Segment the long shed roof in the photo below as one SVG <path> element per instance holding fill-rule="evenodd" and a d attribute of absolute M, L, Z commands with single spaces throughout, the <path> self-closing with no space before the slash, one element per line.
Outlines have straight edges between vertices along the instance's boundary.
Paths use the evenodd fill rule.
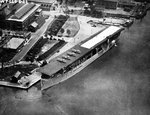
<path fill-rule="evenodd" d="M 26 5 L 16 12 L 14 16 L 18 19 L 20 19 L 32 9 L 35 5 L 36 4 L 28 4 Z"/>
<path fill-rule="evenodd" d="M 17 10 L 16 13 L 9 18 L 7 19 L 10 20 L 22 22 L 27 19 L 30 15 L 38 9 L 40 5 L 34 4 L 26 4 L 23 6 L 19 9 L 18 8 L 18 12 Z"/>

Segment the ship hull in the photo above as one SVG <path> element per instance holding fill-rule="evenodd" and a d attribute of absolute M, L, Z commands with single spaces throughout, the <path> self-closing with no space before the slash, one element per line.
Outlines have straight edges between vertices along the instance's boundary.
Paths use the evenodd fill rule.
<path fill-rule="evenodd" d="M 90 58 L 88 59 L 84 62 L 79 65 L 70 71 L 64 74 L 62 74 L 59 76 L 53 78 L 45 79 L 41 79 L 41 90 L 43 90 L 53 86 L 62 82 L 70 78 L 79 72 L 94 61 L 98 58 L 104 54 L 116 44 L 117 40 L 115 40 L 115 42 L 108 45 L 106 49 L 99 52 L 98 52 Z"/>

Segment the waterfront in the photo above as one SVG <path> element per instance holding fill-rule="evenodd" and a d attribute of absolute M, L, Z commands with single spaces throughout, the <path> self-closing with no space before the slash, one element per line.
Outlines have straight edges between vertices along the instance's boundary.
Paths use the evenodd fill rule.
<path fill-rule="evenodd" d="M 60 84 L 48 89 L 42 93 L 39 89 L 40 82 L 38 83 L 27 91 L 18 89 L 0 86 L 0 115 L 150 115 L 150 102 L 149 98 L 150 92 L 150 54 L 150 19 L 150 11 L 147 15 L 142 21 L 137 20 L 131 27 L 123 32 L 120 37 L 119 45 L 111 50 L 103 56 L 98 59 L 79 73 L 70 79 Z"/>

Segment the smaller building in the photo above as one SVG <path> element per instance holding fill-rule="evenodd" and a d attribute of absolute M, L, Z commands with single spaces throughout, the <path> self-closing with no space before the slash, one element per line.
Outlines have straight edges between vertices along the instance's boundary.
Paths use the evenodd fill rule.
<path fill-rule="evenodd" d="M 45 23 L 45 19 L 40 11 L 41 11 L 41 9 L 37 9 L 39 10 L 37 11 L 35 17 L 36 15 L 36 20 L 35 18 L 34 22 L 31 23 L 28 28 L 29 31 L 34 32 L 38 29 L 42 27 L 41 26 Z"/>
<path fill-rule="evenodd" d="M 14 38 L 12 38 L 2 47 L 8 49 L 12 49 L 16 50 L 24 44 L 25 40 L 26 39 L 22 39 L 13 37 Z"/>
<path fill-rule="evenodd" d="M 34 32 L 38 29 L 38 23 L 34 22 L 32 23 L 31 23 L 29 27 L 29 31 Z"/>

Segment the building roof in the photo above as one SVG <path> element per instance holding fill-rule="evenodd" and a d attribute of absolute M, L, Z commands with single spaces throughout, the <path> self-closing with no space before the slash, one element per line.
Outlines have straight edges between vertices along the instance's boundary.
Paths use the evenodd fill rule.
<path fill-rule="evenodd" d="M 26 4 L 26 5 L 16 12 L 13 18 L 21 19 L 24 15 L 28 13 L 35 5 L 36 4 Z"/>
<path fill-rule="evenodd" d="M 26 19 L 34 12 L 38 9 L 40 5 L 34 4 L 25 4 L 25 5 L 21 7 L 21 8 L 16 11 L 16 13 L 9 18 L 7 19 L 9 20 L 18 21 L 22 22 Z"/>
<path fill-rule="evenodd" d="M 29 2 L 42 3 L 53 3 L 57 1 L 58 0 L 28 0 L 28 2 Z"/>
<path fill-rule="evenodd" d="M 31 22 L 31 26 L 35 28 L 39 27 L 38 26 L 38 23 L 36 23 L 35 20 L 32 24 Z"/>
<path fill-rule="evenodd" d="M 112 35 L 116 33 L 117 32 L 122 30 L 122 28 L 120 27 L 115 28 L 114 26 L 110 26 L 112 27 L 108 27 L 108 29 L 106 29 L 101 32 L 101 31 L 97 33 L 93 36 L 87 41 L 86 39 L 81 45 L 79 44 L 68 50 L 62 54 L 55 58 L 50 61 L 50 63 L 49 63 L 43 67 L 41 67 L 38 71 L 45 74 L 50 76 L 55 73 L 71 64 L 77 60 L 78 59 L 85 55 L 88 51 L 89 51 L 91 50 L 85 45 L 89 45 L 88 44 L 90 40 L 90 43 L 97 38 L 96 36 L 100 36 L 99 37 L 102 35 L 100 34 L 105 34 L 105 36 L 102 36 L 103 38 L 99 38 L 101 40 L 95 40 L 98 42 L 91 45 L 93 46 L 93 45 L 95 46 L 99 44 L 101 42 L 105 40 L 106 40 L 107 37 Z M 115 31 L 110 32 L 110 34 L 108 33 L 107 36 L 105 32 L 108 32 L 108 30 L 112 30 L 110 29 L 115 29 Z M 87 47 L 84 47 L 82 46 L 86 46 Z M 90 47 L 91 49 L 91 46 Z"/>
<path fill-rule="evenodd" d="M 16 11 L 22 7 L 22 6 L 26 4 L 22 3 L 9 3 L 10 6 L 9 6 L 11 10 L 16 10 Z"/>
<path fill-rule="evenodd" d="M 0 7 L 0 11 L 5 13 L 6 17 L 7 16 L 11 13 L 14 13 L 25 4 L 21 3 L 3 3 Z"/>
<path fill-rule="evenodd" d="M 4 45 L 5 48 L 16 49 L 23 43 L 25 39 L 21 39 L 13 37 L 13 38 L 9 40 L 9 43 L 8 41 L 6 45 L 5 43 L 5 47 Z"/>

